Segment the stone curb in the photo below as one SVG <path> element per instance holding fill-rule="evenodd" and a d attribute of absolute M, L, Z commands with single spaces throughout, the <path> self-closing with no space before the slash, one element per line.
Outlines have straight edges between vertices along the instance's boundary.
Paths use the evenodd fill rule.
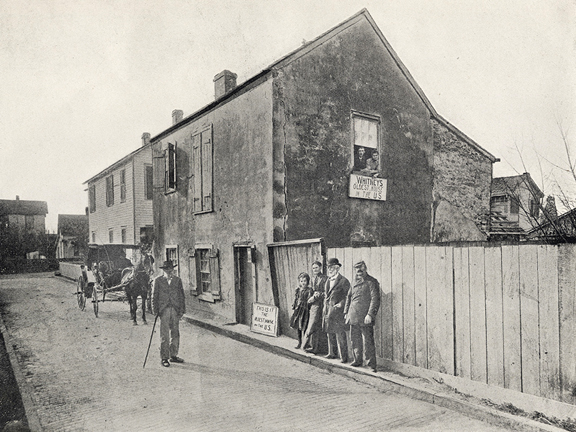
<path fill-rule="evenodd" d="M 36 407 L 36 405 L 32 397 L 33 392 L 31 386 L 26 380 L 13 347 L 12 341 L 4 322 L 2 315 L 0 313 L 0 332 L 4 338 L 4 342 L 9 359 L 17 384 L 19 388 L 23 404 L 28 427 L 31 432 L 39 432 L 43 431 Z"/>
<path fill-rule="evenodd" d="M 224 324 L 218 324 L 198 319 L 186 315 L 182 318 L 191 324 L 256 347 L 272 353 L 303 362 L 322 369 L 350 378 L 386 391 L 393 391 L 415 399 L 424 401 L 453 410 L 473 418 L 484 421 L 494 425 L 508 428 L 515 431 L 538 432 L 566 432 L 566 430 L 530 419 L 514 415 L 489 407 L 461 400 L 451 394 L 433 391 L 416 383 L 403 380 L 400 376 L 396 377 L 384 376 L 365 370 L 353 368 L 349 366 L 331 362 L 323 357 L 313 356 L 291 350 L 257 338 L 226 328 Z"/>

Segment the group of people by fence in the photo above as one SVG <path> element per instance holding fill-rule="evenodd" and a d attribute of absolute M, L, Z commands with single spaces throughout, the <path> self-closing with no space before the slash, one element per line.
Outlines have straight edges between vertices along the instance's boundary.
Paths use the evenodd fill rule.
<path fill-rule="evenodd" d="M 333 359 L 340 358 L 342 363 L 348 363 L 348 347 L 346 331 L 350 330 L 350 338 L 353 357 L 352 366 L 358 367 L 364 365 L 364 355 L 368 366 L 376 373 L 376 355 L 374 337 L 374 326 L 380 303 L 380 289 L 379 282 L 368 274 L 366 263 L 362 260 L 354 265 L 354 277 L 353 284 L 339 272 L 342 266 L 337 258 L 330 258 L 327 263 L 327 275 L 322 274 L 322 264 L 317 261 L 312 264 L 312 277 L 304 272 L 299 274 L 290 326 L 298 331 L 298 342 L 297 349 L 301 348 L 310 353 L 319 354 L 321 336 L 325 333 L 327 338 L 328 352 L 326 358 Z"/>

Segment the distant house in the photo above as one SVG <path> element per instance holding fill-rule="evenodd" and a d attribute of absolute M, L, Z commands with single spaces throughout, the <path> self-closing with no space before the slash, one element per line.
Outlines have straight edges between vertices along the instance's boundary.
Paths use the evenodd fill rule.
<path fill-rule="evenodd" d="M 576 243 L 576 209 L 571 209 L 558 216 L 557 212 L 554 197 L 548 195 L 546 205 L 544 209 L 542 217 L 540 219 L 540 224 L 529 231 L 527 237 L 531 240 L 535 240 L 544 241 L 550 243 Z"/>
<path fill-rule="evenodd" d="M 229 319 L 249 319 L 251 301 L 275 304 L 268 245 L 322 238 L 328 247 L 370 246 L 486 239 L 493 163 L 499 160 L 437 113 L 365 9 L 279 60 L 238 86 L 235 73 L 225 70 L 214 77 L 215 101 L 183 119 L 181 110 L 174 110 L 172 126 L 153 137 L 155 252 L 157 262 L 172 258 L 191 295 L 191 308 L 208 309 Z M 200 304 L 199 300 L 216 304 Z"/>
<path fill-rule="evenodd" d="M 45 217 L 48 212 L 47 203 L 43 201 L 20 200 L 18 195 L 15 200 L 0 200 L 0 273 L 16 273 L 22 268 L 19 261 L 39 257 L 53 258 L 55 250 L 55 235 L 47 235 L 45 229 Z"/>
<path fill-rule="evenodd" d="M 47 203 L 43 201 L 20 200 L 18 195 L 15 200 L 0 200 L 0 229 L 11 231 L 20 235 L 28 233 L 45 234 L 45 217 L 48 212 Z"/>
<path fill-rule="evenodd" d="M 109 244 L 134 246 L 144 242 L 151 242 L 153 233 L 152 188 L 152 160 L 151 147 L 149 141 L 151 135 L 145 132 L 142 136 L 142 145 L 137 149 L 84 182 L 87 186 L 88 200 L 89 243 L 95 245 Z"/>
<path fill-rule="evenodd" d="M 56 259 L 81 258 L 85 254 L 88 242 L 88 235 L 89 231 L 88 218 L 87 214 L 81 215 L 60 214 L 58 217 L 58 242 L 56 252 Z"/>
<path fill-rule="evenodd" d="M 541 212 L 543 193 L 527 172 L 520 175 L 494 178 L 492 182 L 490 206 L 491 217 L 490 240 L 520 240 L 525 239 L 528 232 L 538 225 Z"/>

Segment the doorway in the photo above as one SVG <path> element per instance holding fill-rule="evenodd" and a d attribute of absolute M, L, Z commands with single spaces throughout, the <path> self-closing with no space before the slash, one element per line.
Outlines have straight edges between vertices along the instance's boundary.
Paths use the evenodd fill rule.
<path fill-rule="evenodd" d="M 254 251 L 253 247 L 249 245 L 236 245 L 234 248 L 235 274 L 235 288 L 236 322 L 242 324 L 250 325 L 252 316 L 252 305 L 255 300 L 256 286 L 255 279 L 256 271 L 253 257 Z"/>

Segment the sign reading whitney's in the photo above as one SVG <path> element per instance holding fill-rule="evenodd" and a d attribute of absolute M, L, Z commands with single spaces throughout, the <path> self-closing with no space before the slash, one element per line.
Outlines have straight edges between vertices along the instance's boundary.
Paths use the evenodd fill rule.
<path fill-rule="evenodd" d="M 386 201 L 386 194 L 387 180 L 385 179 L 361 175 L 352 173 L 350 174 L 349 193 L 349 197 L 356 198 Z"/>

